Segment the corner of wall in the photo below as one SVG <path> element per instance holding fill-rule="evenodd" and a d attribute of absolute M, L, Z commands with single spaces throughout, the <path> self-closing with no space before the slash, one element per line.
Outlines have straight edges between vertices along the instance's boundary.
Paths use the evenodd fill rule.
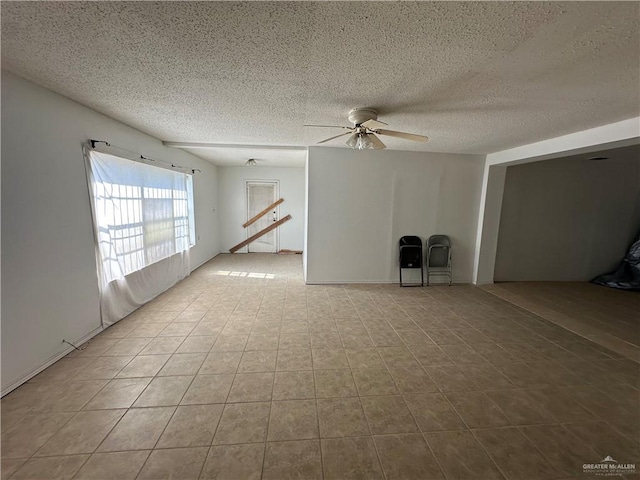
<path fill-rule="evenodd" d="M 303 274 L 304 282 L 307 283 L 308 279 L 308 274 L 307 270 L 308 266 L 307 260 L 309 229 L 309 166 L 310 168 L 309 161 L 309 150 L 308 148 L 305 163 L 305 194 L 304 217 L 304 229 L 303 252 Z"/>

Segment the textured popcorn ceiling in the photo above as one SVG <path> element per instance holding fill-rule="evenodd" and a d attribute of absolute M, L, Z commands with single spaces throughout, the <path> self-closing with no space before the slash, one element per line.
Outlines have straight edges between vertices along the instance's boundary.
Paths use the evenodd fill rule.
<path fill-rule="evenodd" d="M 304 123 L 348 125 L 347 113 L 352 107 L 369 106 L 379 109 L 379 118 L 393 129 L 428 135 L 431 140 L 426 145 L 385 137 L 388 148 L 439 152 L 488 153 L 633 117 L 639 115 L 639 7 L 638 2 L 512 2 L 91 2 L 2 2 L 2 67 L 163 140 L 266 145 L 311 145 L 341 130 L 303 128 Z M 217 164 L 240 164 L 252 157 L 246 149 L 191 150 Z M 300 162 L 306 153 L 287 151 L 287 162 Z M 265 163 L 276 165 L 278 155 L 271 151 Z M 343 147 L 345 138 L 326 145 Z"/>

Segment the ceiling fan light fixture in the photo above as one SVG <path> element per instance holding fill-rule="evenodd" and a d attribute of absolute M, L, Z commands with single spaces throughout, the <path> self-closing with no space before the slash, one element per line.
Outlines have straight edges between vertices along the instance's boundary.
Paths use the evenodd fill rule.
<path fill-rule="evenodd" d="M 355 149 L 357 148 L 358 140 L 358 133 L 354 133 L 347 139 L 346 143 L 348 147 Z"/>
<path fill-rule="evenodd" d="M 356 148 L 359 150 L 369 149 L 373 148 L 373 143 L 370 139 L 368 134 L 364 133 L 358 134 L 358 138 L 355 149 Z"/>
<path fill-rule="evenodd" d="M 349 138 L 346 142 L 347 146 L 353 149 L 361 150 L 374 148 L 374 144 L 370 139 L 368 133 L 354 132 Z"/>

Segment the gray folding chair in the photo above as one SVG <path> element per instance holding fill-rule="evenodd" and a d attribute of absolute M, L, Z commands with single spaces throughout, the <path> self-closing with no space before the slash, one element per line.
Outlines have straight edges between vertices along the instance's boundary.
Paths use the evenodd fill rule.
<path fill-rule="evenodd" d="M 434 235 L 428 238 L 427 244 L 426 267 L 427 286 L 429 286 L 430 276 L 447 276 L 449 280 L 449 287 L 452 283 L 451 241 L 447 235 Z"/>

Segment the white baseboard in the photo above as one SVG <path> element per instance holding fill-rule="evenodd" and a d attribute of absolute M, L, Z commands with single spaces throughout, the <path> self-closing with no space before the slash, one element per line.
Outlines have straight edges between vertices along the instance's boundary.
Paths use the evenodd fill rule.
<path fill-rule="evenodd" d="M 398 283 L 386 279 L 384 280 L 354 280 L 332 281 L 325 281 L 321 280 L 319 281 L 307 280 L 306 283 L 308 285 L 340 285 L 345 284 L 343 285 L 354 284 L 389 284 Z"/>
<path fill-rule="evenodd" d="M 26 374 L 14 381 L 0 392 L 0 396 L 3 397 L 23 384 L 50 366 L 57 361 L 73 351 L 73 347 L 69 346 L 62 351 L 54 355 Z M 102 326 L 100 326 L 81 338 L 74 341 L 73 343 L 77 345 L 82 345 L 95 336 L 104 330 Z"/>
<path fill-rule="evenodd" d="M 304 283 L 307 285 L 340 285 L 363 284 L 384 284 L 399 285 L 399 281 L 395 280 L 391 281 L 387 279 L 383 280 L 356 280 L 334 281 L 318 281 L 308 280 Z M 448 281 L 436 282 L 431 280 L 429 285 L 448 285 Z M 468 284 L 468 282 L 455 282 L 454 285 Z M 427 285 L 425 279 L 425 288 Z"/>

